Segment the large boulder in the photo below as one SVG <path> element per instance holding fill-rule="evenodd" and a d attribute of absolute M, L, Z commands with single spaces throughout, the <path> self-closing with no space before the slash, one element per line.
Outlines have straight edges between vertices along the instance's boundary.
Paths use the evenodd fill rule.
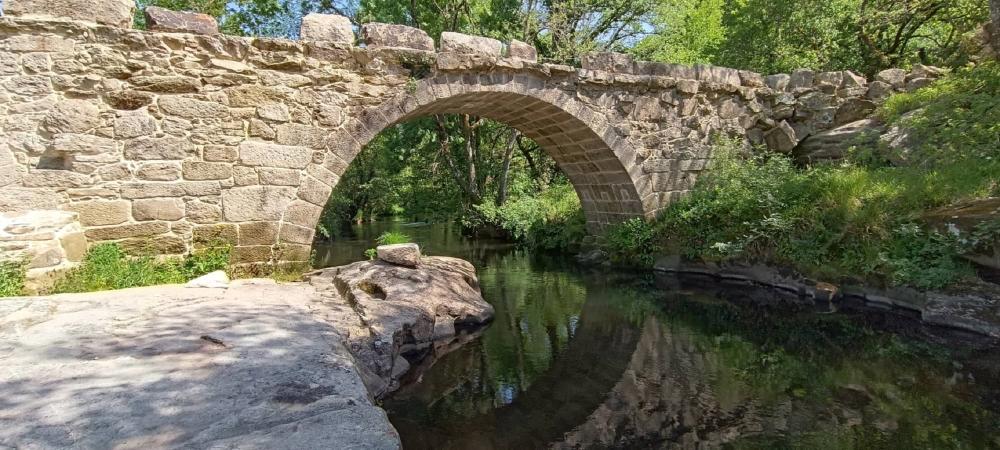
<path fill-rule="evenodd" d="M 344 266 L 320 270 L 307 275 L 307 279 L 327 301 L 352 314 L 334 313 L 325 318 L 346 334 L 345 341 L 358 360 L 365 383 L 374 396 L 379 397 L 398 388 L 402 377 L 408 373 L 411 366 L 431 356 L 439 356 L 443 349 L 451 349 L 454 341 L 465 341 L 466 332 L 493 319 L 494 308 L 481 297 L 474 266 L 464 260 L 446 257 L 425 257 L 415 269 L 377 260 L 359 262 Z"/>

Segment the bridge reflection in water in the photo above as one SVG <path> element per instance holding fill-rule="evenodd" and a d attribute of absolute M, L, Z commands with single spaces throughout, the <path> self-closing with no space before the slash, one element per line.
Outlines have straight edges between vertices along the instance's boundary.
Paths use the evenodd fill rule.
<path fill-rule="evenodd" d="M 821 315 L 767 291 L 699 286 L 668 279 L 672 285 L 656 287 L 651 277 L 582 269 L 565 260 L 539 257 L 493 243 L 459 239 L 440 227 L 406 230 L 418 240 L 424 239 L 432 253 L 465 257 L 478 266 L 484 295 L 496 308 L 496 321 L 475 340 L 420 367 L 409 384 L 383 402 L 407 449 L 659 448 L 957 448 L 1000 448 L 997 363 L 969 364 L 996 353 L 996 349 L 970 350 L 971 354 L 953 354 L 936 345 L 869 329 L 864 322 L 839 315 Z M 377 235 L 385 226 L 377 225 L 366 234 Z"/>

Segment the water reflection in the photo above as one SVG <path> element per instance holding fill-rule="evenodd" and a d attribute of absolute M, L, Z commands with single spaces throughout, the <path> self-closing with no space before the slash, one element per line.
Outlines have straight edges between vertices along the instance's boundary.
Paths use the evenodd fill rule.
<path fill-rule="evenodd" d="M 496 243 L 463 240 L 443 227 L 428 227 L 413 235 L 431 253 L 463 257 L 478 265 L 484 297 L 496 307 L 496 320 L 479 338 L 439 358 L 429 370 L 425 368 L 384 404 L 407 449 L 584 448 L 1000 448 L 996 349 L 987 347 L 970 354 L 956 354 L 939 345 L 872 330 L 864 322 L 836 314 L 818 314 L 794 300 L 767 291 L 699 285 L 668 278 L 667 289 L 657 289 L 649 276 L 587 271 L 559 259 L 542 258 Z M 370 244 L 355 242 L 362 252 Z M 373 238 L 379 226 L 366 232 Z"/>

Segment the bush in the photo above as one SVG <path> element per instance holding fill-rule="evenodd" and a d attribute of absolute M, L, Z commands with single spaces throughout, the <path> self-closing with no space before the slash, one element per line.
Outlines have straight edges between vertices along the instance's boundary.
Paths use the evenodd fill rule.
<path fill-rule="evenodd" d="M 401 232 L 387 231 L 376 238 L 376 244 L 380 246 L 383 245 L 392 245 L 412 242 L 411 237 Z M 377 256 L 377 249 L 371 248 L 365 251 L 365 255 L 371 260 L 374 260 Z"/>
<path fill-rule="evenodd" d="M 27 264 L 24 260 L 12 260 L 10 261 L 0 261 L 0 297 L 9 297 L 22 295 L 24 288 Z"/>
<path fill-rule="evenodd" d="M 612 261 L 630 266 L 649 267 L 653 265 L 657 251 L 655 235 L 651 224 L 642 218 L 633 218 L 609 228 L 602 237 L 601 246 L 606 252 Z"/>
<path fill-rule="evenodd" d="M 72 270 L 52 288 L 53 293 L 88 292 L 154 285 L 183 283 L 192 279 L 210 272 L 228 268 L 230 248 L 226 247 L 214 247 L 196 251 L 182 258 L 168 258 L 160 259 L 150 256 L 133 257 L 128 255 L 116 243 L 106 243 L 96 245 L 89 249 L 80 265 Z"/>
<path fill-rule="evenodd" d="M 489 203 L 478 206 L 479 219 L 499 228 L 516 240 L 531 248 L 546 250 L 568 251 L 575 250 L 586 234 L 586 222 L 576 193 L 571 184 L 568 181 L 552 185 L 537 195 L 524 195 L 511 200 L 499 207 Z"/>

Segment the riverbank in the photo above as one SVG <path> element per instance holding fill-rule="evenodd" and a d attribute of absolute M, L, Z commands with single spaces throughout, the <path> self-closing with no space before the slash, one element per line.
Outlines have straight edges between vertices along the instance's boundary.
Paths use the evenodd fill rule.
<path fill-rule="evenodd" d="M 0 447 L 26 448 L 322 448 L 335 441 L 343 448 L 397 449 L 400 445 L 398 436 L 382 410 L 375 406 L 359 374 L 355 358 L 343 344 L 339 330 L 323 317 L 332 307 L 321 302 L 312 286 L 302 283 L 278 284 L 271 280 L 237 280 L 225 288 L 190 288 L 174 285 L 91 293 L 0 300 L 0 405 Z"/>

